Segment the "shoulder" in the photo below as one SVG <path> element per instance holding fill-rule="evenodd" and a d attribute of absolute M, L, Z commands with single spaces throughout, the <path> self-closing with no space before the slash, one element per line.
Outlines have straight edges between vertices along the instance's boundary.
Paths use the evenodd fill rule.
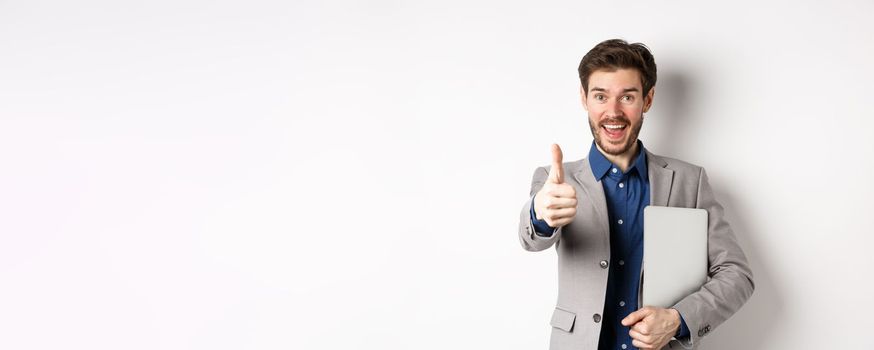
<path fill-rule="evenodd" d="M 575 173 L 581 170 L 583 166 L 588 166 L 588 162 L 587 158 L 584 158 L 572 161 L 567 161 L 562 163 L 563 168 L 566 174 Z M 535 169 L 535 172 L 541 171 L 547 174 L 551 169 L 551 165 L 547 164 L 547 165 L 540 166 Z"/>
<path fill-rule="evenodd" d="M 648 163 L 666 168 L 672 170 L 677 174 L 684 176 L 700 176 L 704 171 L 704 167 L 692 163 L 674 158 L 658 155 L 648 151 L 647 156 L 650 157 Z"/>
<path fill-rule="evenodd" d="M 583 166 L 589 166 L 588 160 L 587 158 L 583 158 L 571 162 L 567 162 L 563 163 L 565 169 L 568 174 L 574 174 L 581 171 Z"/>
<path fill-rule="evenodd" d="M 583 167 L 589 167 L 587 158 L 578 159 L 578 160 L 563 162 L 562 165 L 564 171 L 565 179 L 575 174 L 584 170 Z M 551 170 L 552 166 L 547 164 L 548 165 L 539 166 L 535 169 L 533 177 L 535 182 L 541 182 L 545 180 Z"/>

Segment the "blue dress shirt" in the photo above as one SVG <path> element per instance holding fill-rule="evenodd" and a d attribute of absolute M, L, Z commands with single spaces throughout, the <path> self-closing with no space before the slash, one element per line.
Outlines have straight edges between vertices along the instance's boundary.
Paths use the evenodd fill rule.
<path fill-rule="evenodd" d="M 629 329 L 621 324 L 622 319 L 639 308 L 637 301 L 643 252 L 643 210 L 650 202 L 650 188 L 648 179 L 646 154 L 642 142 L 638 141 L 638 153 L 630 167 L 623 173 L 618 166 L 611 163 L 597 148 L 593 141 L 588 157 L 589 164 L 596 179 L 601 182 L 604 189 L 609 218 L 611 258 L 599 345 L 599 349 L 612 349 L 619 350 L 636 349 L 632 344 L 632 339 L 628 333 Z M 551 236 L 555 229 L 551 227 L 543 220 L 536 219 L 532 200 L 531 215 L 536 234 L 546 237 Z M 689 331 L 681 315 L 681 325 L 675 337 L 679 338 L 689 337 Z"/>

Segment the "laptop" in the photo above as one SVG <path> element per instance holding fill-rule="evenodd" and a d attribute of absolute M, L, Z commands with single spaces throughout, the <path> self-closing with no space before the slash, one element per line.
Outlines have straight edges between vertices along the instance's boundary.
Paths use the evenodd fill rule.
<path fill-rule="evenodd" d="M 708 217 L 706 209 L 699 209 L 653 206 L 649 206 L 644 209 L 644 238 L 642 292 L 641 306 L 655 306 L 665 308 L 670 308 L 688 295 L 698 290 L 708 279 L 708 253 L 707 249 L 708 229 Z"/>

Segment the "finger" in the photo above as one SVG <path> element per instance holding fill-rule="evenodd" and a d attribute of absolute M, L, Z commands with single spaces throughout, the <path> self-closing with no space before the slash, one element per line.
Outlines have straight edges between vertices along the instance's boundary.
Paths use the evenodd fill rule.
<path fill-rule="evenodd" d="M 621 324 L 626 327 L 631 326 L 637 323 L 647 316 L 651 313 L 651 309 L 644 307 L 630 314 L 621 321 Z"/>
<path fill-rule="evenodd" d="M 548 181 L 555 183 L 563 183 L 564 181 L 562 162 L 563 155 L 560 146 L 557 144 L 553 144 L 551 149 L 552 155 L 552 159 L 551 168 L 549 173 L 549 177 Z"/>
<path fill-rule="evenodd" d="M 552 209 L 575 208 L 577 204 L 577 200 L 574 198 L 552 197 L 551 198 L 547 198 L 546 203 L 546 208 Z"/>
<path fill-rule="evenodd" d="M 651 330 L 649 326 L 644 320 L 633 325 L 631 328 L 637 332 L 642 334 L 647 335 L 651 334 Z"/>
<path fill-rule="evenodd" d="M 552 196 L 556 197 L 571 198 L 576 198 L 576 192 L 573 186 L 566 184 L 556 184 L 549 187 L 548 193 Z"/>
<path fill-rule="evenodd" d="M 564 219 L 568 219 L 573 218 L 576 213 L 576 209 L 572 208 L 567 208 L 563 209 L 551 209 L 546 213 L 546 217 L 553 221 L 556 221 Z"/>
<path fill-rule="evenodd" d="M 545 217 L 549 218 L 549 220 L 556 221 L 568 219 L 568 220 L 572 220 L 576 215 L 576 208 L 560 208 L 558 209 L 546 209 Z"/>
<path fill-rule="evenodd" d="M 553 224 L 550 224 L 550 226 L 555 228 L 562 227 L 567 225 L 573 221 L 573 218 L 563 218 L 565 219 L 560 219 L 553 222 Z"/>
<path fill-rule="evenodd" d="M 629 335 L 630 335 L 632 339 L 635 339 L 645 343 L 653 343 L 653 336 L 641 334 L 641 333 L 633 329 L 629 330 Z"/>
<path fill-rule="evenodd" d="M 640 349 L 653 349 L 652 344 L 647 343 L 634 339 L 633 338 L 632 345 Z"/>

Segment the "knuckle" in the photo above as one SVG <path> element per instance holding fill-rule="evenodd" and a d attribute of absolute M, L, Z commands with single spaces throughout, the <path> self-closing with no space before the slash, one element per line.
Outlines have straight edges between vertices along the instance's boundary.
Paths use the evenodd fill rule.
<path fill-rule="evenodd" d="M 653 341 L 653 337 L 651 336 L 643 336 L 642 338 L 641 336 L 641 341 L 643 341 L 645 343 L 652 343 Z"/>

